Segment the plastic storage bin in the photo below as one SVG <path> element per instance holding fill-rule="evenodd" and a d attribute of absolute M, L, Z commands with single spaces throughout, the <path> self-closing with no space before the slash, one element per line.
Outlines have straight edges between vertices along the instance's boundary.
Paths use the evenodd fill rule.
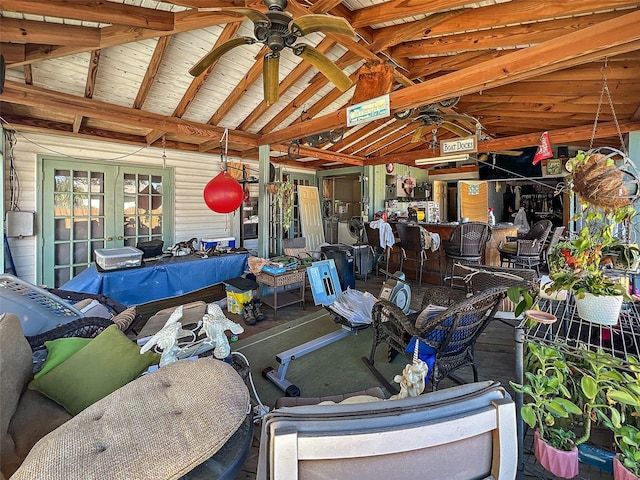
<path fill-rule="evenodd" d="M 217 246 L 224 247 L 235 248 L 236 244 L 236 241 L 234 237 L 225 237 L 221 238 L 209 239 L 209 241 L 213 244 L 210 246 Z"/>
<path fill-rule="evenodd" d="M 229 313 L 240 314 L 244 313 L 244 304 L 249 302 L 252 300 L 253 296 L 252 292 L 259 286 L 255 281 L 248 279 L 240 277 L 231 279 L 224 282 L 227 294 L 227 309 Z"/>
<path fill-rule="evenodd" d="M 112 270 L 126 268 L 137 267 L 142 264 L 142 260 L 143 252 L 135 247 L 124 247 L 120 248 L 96 249 L 95 254 L 96 264 L 103 270 Z"/>

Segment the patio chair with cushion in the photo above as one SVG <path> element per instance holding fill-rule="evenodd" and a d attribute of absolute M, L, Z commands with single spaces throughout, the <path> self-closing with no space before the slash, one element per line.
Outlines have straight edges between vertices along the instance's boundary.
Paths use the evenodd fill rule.
<path fill-rule="evenodd" d="M 374 331 L 372 347 L 367 363 L 371 370 L 389 391 L 396 391 L 374 367 L 376 348 L 382 343 L 386 343 L 397 352 L 403 354 L 411 361 L 416 342 L 418 340 L 419 354 L 429 367 L 429 374 L 432 390 L 436 390 L 440 381 L 449 376 L 455 381 L 462 383 L 460 379 L 451 375 L 454 371 L 466 366 L 472 366 L 474 381 L 478 381 L 478 373 L 474 358 L 474 343 L 492 319 L 506 295 L 507 287 L 502 286 L 489 289 L 454 303 L 444 309 L 434 309 L 428 306 L 421 311 L 405 315 L 396 305 L 384 300 L 377 301 L 372 308 L 372 316 Z"/>
<path fill-rule="evenodd" d="M 257 477 L 268 480 L 361 478 L 371 480 L 434 478 L 457 480 L 476 478 L 492 478 L 498 480 L 512 480 L 516 477 L 517 457 L 517 441 L 514 403 L 504 389 L 496 382 L 480 382 L 441 390 L 403 399 L 387 400 L 372 398 L 372 402 L 311 405 L 275 409 L 264 417 L 262 425 Z"/>

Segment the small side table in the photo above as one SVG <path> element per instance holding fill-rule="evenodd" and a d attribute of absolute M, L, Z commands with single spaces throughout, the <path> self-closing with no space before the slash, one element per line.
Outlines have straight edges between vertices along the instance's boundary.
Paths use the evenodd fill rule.
<path fill-rule="evenodd" d="M 306 277 L 306 269 L 298 269 L 298 270 L 287 272 L 280 274 L 274 274 L 263 272 L 256 274 L 256 281 L 262 285 L 266 285 L 274 288 L 274 293 L 261 298 L 262 302 L 266 305 L 274 309 L 274 319 L 277 320 L 277 309 L 286 306 L 298 303 L 302 303 L 303 310 L 305 306 L 304 300 Z M 300 282 L 300 292 L 299 296 L 287 291 L 278 292 L 278 288 L 295 284 Z"/>

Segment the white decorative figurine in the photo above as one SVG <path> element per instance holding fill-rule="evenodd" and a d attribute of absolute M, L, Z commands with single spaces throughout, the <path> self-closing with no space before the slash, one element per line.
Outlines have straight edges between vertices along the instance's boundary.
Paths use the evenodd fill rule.
<path fill-rule="evenodd" d="M 396 375 L 393 381 L 400 384 L 400 391 L 397 395 L 393 395 L 390 399 L 400 399 L 419 396 L 425 390 L 425 379 L 428 372 L 428 367 L 425 362 L 418 358 L 419 342 L 420 341 L 416 340 L 412 364 L 407 364 L 403 370 L 402 375 Z"/>
<path fill-rule="evenodd" d="M 219 305 L 215 303 L 210 303 L 207 307 L 207 313 L 204 314 L 199 332 L 199 336 L 204 331 L 207 337 L 205 342 L 215 347 L 214 352 L 214 356 L 219 359 L 227 358 L 230 354 L 231 350 L 227 336 L 224 331 L 229 330 L 234 334 L 239 334 L 244 332 L 243 327 L 237 323 L 230 320 L 224 315 Z"/>
<path fill-rule="evenodd" d="M 179 306 L 173 312 L 161 330 L 152 336 L 147 343 L 142 346 L 140 352 L 142 354 L 156 346 L 162 350 L 159 366 L 162 367 L 178 360 L 178 354 L 182 351 L 178 345 L 178 339 L 189 336 L 194 336 L 193 332 L 188 330 L 182 329 L 182 325 L 179 321 L 183 315 L 183 306 Z"/>

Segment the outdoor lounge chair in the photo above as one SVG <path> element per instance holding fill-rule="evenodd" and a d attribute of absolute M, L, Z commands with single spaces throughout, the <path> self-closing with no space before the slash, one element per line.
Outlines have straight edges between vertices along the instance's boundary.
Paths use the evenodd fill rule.
<path fill-rule="evenodd" d="M 276 409 L 265 416 L 262 426 L 257 478 L 266 480 L 323 479 L 397 479 L 438 478 L 450 480 L 481 478 L 492 478 L 498 480 L 515 479 L 517 458 L 515 411 L 514 403 L 499 383 L 490 381 L 464 385 L 399 400 L 383 400 L 366 403 L 300 406 Z"/>

